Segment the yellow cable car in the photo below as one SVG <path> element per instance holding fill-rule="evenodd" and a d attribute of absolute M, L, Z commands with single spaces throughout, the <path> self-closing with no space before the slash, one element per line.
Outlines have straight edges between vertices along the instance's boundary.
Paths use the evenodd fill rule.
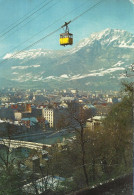
<path fill-rule="evenodd" d="M 73 34 L 69 33 L 69 31 L 68 24 L 72 21 L 67 22 L 69 23 L 65 22 L 66 23 L 62 26 L 63 27 L 61 28 L 66 27 L 65 32 L 65 33 L 60 34 L 60 44 L 61 46 L 72 45 L 73 43 Z"/>

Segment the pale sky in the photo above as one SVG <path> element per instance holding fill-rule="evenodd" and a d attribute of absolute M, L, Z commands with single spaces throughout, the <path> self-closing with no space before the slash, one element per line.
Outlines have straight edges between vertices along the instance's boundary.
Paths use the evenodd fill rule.
<path fill-rule="evenodd" d="M 11 53 L 15 51 L 18 51 L 24 48 L 38 40 L 62 26 L 66 20 L 66 22 L 72 20 L 79 15 L 99 1 L 100 0 L 0 0 L 0 50 L 1 56 L 7 53 Z M 103 0 L 103 2 L 73 22 L 69 26 L 70 32 L 74 34 L 74 46 L 81 40 L 84 38 L 89 37 L 91 33 L 98 32 L 103 30 L 107 28 L 120 29 L 126 30 L 129 32 L 134 33 L 134 0 Z M 63 32 L 60 29 L 59 31 L 33 47 L 32 49 L 38 48 L 51 49 L 51 50 L 58 49 L 64 49 L 59 44 L 59 34 Z M 21 22 L 22 23 L 14 28 L 12 28 L 16 25 Z M 34 11 L 36 13 L 30 16 Z M 16 49 L 13 48 L 19 45 Z M 36 11 L 39 9 L 40 9 L 37 13 Z M 45 6 L 42 8 L 40 7 Z M 43 31 L 40 33 L 38 32 Z M 28 41 L 26 40 L 31 39 Z"/>

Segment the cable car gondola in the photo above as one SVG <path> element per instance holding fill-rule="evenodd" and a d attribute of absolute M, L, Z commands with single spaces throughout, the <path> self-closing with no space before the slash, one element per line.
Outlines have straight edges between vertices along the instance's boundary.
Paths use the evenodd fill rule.
<path fill-rule="evenodd" d="M 65 27 L 65 33 L 60 34 L 60 44 L 61 46 L 72 45 L 73 43 L 73 34 L 69 33 L 69 31 L 68 24 L 72 21 L 67 22 L 69 23 L 65 22 L 65 23 L 62 27 L 62 28 Z"/>

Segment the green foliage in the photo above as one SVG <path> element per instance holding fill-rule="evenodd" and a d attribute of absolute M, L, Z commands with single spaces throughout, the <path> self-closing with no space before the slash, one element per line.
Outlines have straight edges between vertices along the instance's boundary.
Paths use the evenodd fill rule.
<path fill-rule="evenodd" d="M 21 184 L 22 186 L 21 180 L 22 174 L 16 170 L 12 170 L 11 174 L 10 174 L 7 172 L 3 170 L 4 171 L 0 171 L 0 195 L 23 195 L 23 193 L 21 189 Z"/>
<path fill-rule="evenodd" d="M 20 163 L 24 162 L 22 161 L 24 160 L 22 155 L 17 153 L 10 147 L 10 142 L 8 146 L 2 145 L 1 144 L 0 153 L 0 195 L 23 195 L 21 186 L 22 188 L 23 173 L 21 169 L 20 168 Z M 3 143 L 4 145 L 4 140 Z"/>

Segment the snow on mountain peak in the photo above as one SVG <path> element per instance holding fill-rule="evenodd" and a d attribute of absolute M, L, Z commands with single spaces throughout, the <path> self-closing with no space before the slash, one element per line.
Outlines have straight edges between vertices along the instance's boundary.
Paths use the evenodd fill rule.
<path fill-rule="evenodd" d="M 96 32 L 91 34 L 89 38 L 86 38 L 83 40 L 75 47 L 68 52 L 73 53 L 74 53 L 78 51 L 82 48 L 86 46 L 91 46 L 96 42 L 94 41 L 99 41 L 99 43 L 103 46 L 108 46 L 112 44 L 115 47 L 133 48 L 134 48 L 134 35 L 131 34 L 124 30 L 114 29 L 113 29 L 108 28 L 100 32 Z"/>
<path fill-rule="evenodd" d="M 99 40 L 101 43 L 101 45 L 107 45 L 107 46 L 111 44 L 113 44 L 114 47 L 119 47 L 134 48 L 134 36 L 130 33 L 128 33 L 128 32 L 124 30 L 114 29 L 105 29 L 105 30 L 99 33 L 93 33 L 91 36 L 92 39 L 95 40 Z"/>
<path fill-rule="evenodd" d="M 19 52 L 9 53 L 8 53 L 2 58 L 5 59 L 11 58 L 22 59 L 28 58 L 30 59 L 42 56 L 45 56 L 53 53 L 53 52 L 52 50 L 40 49 L 31 49 L 31 50 Z"/>
<path fill-rule="evenodd" d="M 134 0 L 128 0 L 133 4 L 134 4 Z"/>
<path fill-rule="evenodd" d="M 110 46 L 124 48 L 134 48 L 134 35 L 126 31 L 117 29 L 112 29 L 108 28 L 100 32 L 96 32 L 92 34 L 91 34 L 89 38 L 86 38 L 81 41 L 75 46 L 71 49 L 69 49 L 64 52 L 56 51 L 52 50 L 40 49 L 33 49 L 26 51 L 19 52 L 9 53 L 6 54 L 3 59 L 15 58 L 18 59 L 34 59 L 34 58 L 47 56 L 50 58 L 54 58 L 57 56 L 63 56 L 67 54 L 71 55 L 74 53 L 87 46 L 91 47 L 94 46 L 94 42 L 95 44 L 97 40 L 99 42 L 101 46 Z"/>

